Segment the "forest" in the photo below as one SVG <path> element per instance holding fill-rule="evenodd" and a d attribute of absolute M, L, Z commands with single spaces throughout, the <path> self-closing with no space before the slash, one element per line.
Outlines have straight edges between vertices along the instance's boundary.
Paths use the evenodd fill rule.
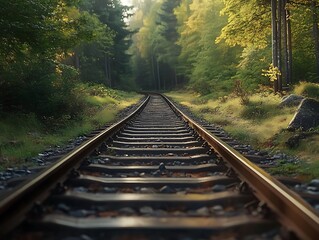
<path fill-rule="evenodd" d="M 13 112 L 31 112 L 42 118 L 59 117 L 67 111 L 71 117 L 76 117 L 83 108 L 81 89 L 94 84 L 101 84 L 111 88 L 127 90 L 153 90 L 164 91 L 174 89 L 187 88 L 202 94 L 213 94 L 217 97 L 231 92 L 237 86 L 252 92 L 265 87 L 280 92 L 301 81 L 319 82 L 319 44 L 318 15 L 319 4 L 317 0 L 150 0 L 132 0 L 132 6 L 124 6 L 120 0 L 23 0 L 10 1 L 0 0 L 0 15 L 1 38 L 0 51 L 0 113 Z"/>
<path fill-rule="evenodd" d="M 257 89 L 261 86 L 272 86 L 276 92 L 284 90 L 290 85 L 303 81 L 318 82 L 319 66 L 318 0 L 220 0 L 206 0 L 144 1 L 133 1 L 136 8 L 136 14 L 131 18 L 130 27 L 138 32 L 133 37 L 133 44 L 131 48 L 133 72 L 137 83 L 144 88 L 164 90 L 182 86 L 186 84 L 193 90 L 203 94 L 214 93 L 218 95 L 232 90 L 236 82 L 240 82 L 248 90 L 252 91 Z"/>
<path fill-rule="evenodd" d="M 129 47 L 129 31 L 124 20 L 127 16 L 129 8 L 121 5 L 120 1 L 116 0 L 27 0 L 10 1 L 0 0 L 0 25 L 1 29 L 0 60 L 0 112 L 31 112 L 42 118 L 54 117 L 59 118 L 67 112 L 71 117 L 76 117 L 83 109 L 83 102 L 81 90 L 87 83 L 103 84 L 110 87 L 124 88 L 129 86 L 129 82 L 123 80 L 128 68 L 129 56 L 126 52 Z"/>

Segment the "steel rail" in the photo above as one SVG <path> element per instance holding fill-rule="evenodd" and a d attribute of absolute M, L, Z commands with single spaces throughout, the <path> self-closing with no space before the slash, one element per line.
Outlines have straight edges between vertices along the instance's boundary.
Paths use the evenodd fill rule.
<path fill-rule="evenodd" d="M 254 191 L 254 194 L 270 208 L 278 217 L 280 222 L 289 230 L 297 234 L 300 239 L 317 239 L 319 235 L 319 217 L 315 212 L 312 207 L 299 196 L 263 170 L 254 164 L 241 154 L 219 138 L 210 133 L 209 131 L 202 127 L 176 107 L 167 97 L 162 95 L 173 110 L 177 113 L 214 149 L 225 161 L 229 163 L 236 172 L 242 179 L 248 183 L 250 188 Z"/>
<path fill-rule="evenodd" d="M 56 186 L 57 182 L 63 182 L 67 176 L 76 166 L 80 164 L 84 157 L 88 155 L 92 152 L 109 137 L 111 136 L 123 127 L 127 121 L 131 120 L 135 115 L 143 110 L 150 98 L 149 95 L 133 113 L 116 123 L 81 145 L 77 148 L 59 160 L 47 169 L 40 173 L 32 180 L 26 184 L 24 184 L 19 187 L 13 192 L 0 201 L 0 237 L 6 234 L 19 224 L 24 219 L 27 212 L 36 202 L 44 199 L 49 195 L 49 191 L 44 189 L 52 189 Z"/>

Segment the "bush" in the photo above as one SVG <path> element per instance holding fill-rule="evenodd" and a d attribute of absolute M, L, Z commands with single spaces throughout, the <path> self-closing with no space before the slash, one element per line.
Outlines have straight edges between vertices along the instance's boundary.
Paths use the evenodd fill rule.
<path fill-rule="evenodd" d="M 243 87 L 242 82 L 241 80 L 236 80 L 235 82 L 235 86 L 234 91 L 235 95 L 240 98 L 240 101 L 242 105 L 247 105 L 249 102 L 249 94 L 247 90 Z"/>
<path fill-rule="evenodd" d="M 243 110 L 241 114 L 242 117 L 246 119 L 260 119 L 265 118 L 268 113 L 268 110 L 260 103 L 249 103 Z"/>
<path fill-rule="evenodd" d="M 65 118 L 65 115 L 69 115 L 70 118 L 75 118 L 83 111 L 84 105 L 84 100 L 81 95 L 82 94 L 74 89 L 78 83 L 78 73 L 74 68 L 63 64 L 59 64 L 46 59 L 30 60 L 30 62 L 20 63 L 19 68 L 18 74 L 10 70 L 2 75 L 4 81 L 0 83 L 0 87 L 4 90 L 0 94 L 0 105 L 6 106 L 1 109 L 6 112 L 13 112 L 33 113 L 41 119 L 50 118 L 58 119 L 59 118 Z M 11 82 L 7 80 L 11 78 Z"/>
<path fill-rule="evenodd" d="M 210 93 L 211 93 L 211 87 L 209 83 L 210 82 L 208 82 L 204 80 L 199 80 L 191 84 L 191 89 L 198 93 L 202 95 L 206 95 Z"/>
<path fill-rule="evenodd" d="M 319 84 L 312 83 L 306 82 L 301 82 L 300 84 L 295 87 L 294 91 L 296 94 L 305 96 L 305 97 L 317 99 L 319 100 Z"/>

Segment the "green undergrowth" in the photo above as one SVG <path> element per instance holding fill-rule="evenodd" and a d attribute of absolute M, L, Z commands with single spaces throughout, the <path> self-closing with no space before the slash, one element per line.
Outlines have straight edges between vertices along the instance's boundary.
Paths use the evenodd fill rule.
<path fill-rule="evenodd" d="M 261 92 L 250 95 L 249 100 L 246 104 L 242 104 L 241 98 L 231 94 L 217 99 L 212 97 L 208 99 L 207 96 L 202 96 L 193 92 L 183 91 L 169 92 L 167 95 L 177 102 L 187 107 L 197 116 L 206 120 L 206 121 L 220 125 L 236 139 L 244 143 L 252 145 L 256 149 L 266 149 L 271 153 L 283 152 L 289 155 L 296 156 L 304 161 L 301 162 L 281 165 L 277 168 L 269 169 L 273 174 L 294 175 L 301 175 L 309 177 L 319 177 L 319 134 L 300 139 L 298 146 L 292 148 L 287 146 L 286 142 L 297 133 L 285 131 L 295 113 L 297 107 L 288 107 L 284 108 L 278 107 L 282 97 L 269 93 Z"/>
<path fill-rule="evenodd" d="M 85 106 L 82 111 L 82 114 L 75 119 L 71 119 L 67 113 L 59 119 L 51 118 L 41 119 L 33 114 L 9 113 L 1 113 L 0 124 L 0 170 L 9 167 L 24 165 L 31 165 L 25 160 L 37 155 L 42 151 L 49 148 L 63 145 L 73 138 L 88 133 L 93 130 L 116 120 L 116 116 L 118 112 L 133 104 L 138 102 L 141 96 L 134 93 L 123 92 L 105 88 L 101 86 L 80 85 L 78 89 L 85 100 Z"/>

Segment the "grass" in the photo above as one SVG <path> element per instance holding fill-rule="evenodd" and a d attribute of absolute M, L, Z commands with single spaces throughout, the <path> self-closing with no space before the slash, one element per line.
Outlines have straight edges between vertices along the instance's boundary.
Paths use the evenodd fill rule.
<path fill-rule="evenodd" d="M 319 135 L 315 135 L 306 139 L 301 140 L 299 146 L 293 149 L 288 148 L 285 142 L 296 133 L 284 131 L 293 117 L 297 107 L 293 107 L 281 108 L 278 106 L 281 100 L 280 96 L 272 94 L 257 93 L 250 96 L 248 104 L 242 105 L 239 98 L 233 95 L 217 99 L 207 97 L 185 91 L 168 92 L 167 95 L 176 101 L 190 109 L 197 116 L 204 119 L 209 122 L 215 123 L 220 125 L 235 138 L 244 143 L 252 145 L 257 149 L 267 149 L 271 152 L 275 153 L 279 151 L 287 154 L 294 155 L 305 161 L 296 165 L 292 164 L 284 165 L 278 168 L 272 169 L 272 173 L 279 174 L 298 174 L 305 175 L 309 177 L 319 177 Z"/>
<path fill-rule="evenodd" d="M 46 149 L 59 145 L 63 145 L 75 137 L 88 133 L 93 130 L 114 121 L 118 112 L 135 103 L 142 97 L 134 93 L 128 93 L 120 91 L 112 91 L 112 95 L 108 94 L 102 94 L 96 95 L 86 94 L 85 98 L 87 105 L 82 117 L 76 120 L 69 120 L 59 124 L 59 128 L 49 126 L 44 123 L 31 114 L 7 114 L 0 119 L 0 169 L 4 169 L 10 167 L 25 165 L 27 166 L 31 164 L 24 160 L 35 156 Z"/>
<path fill-rule="evenodd" d="M 302 95 L 309 98 L 313 98 L 319 100 L 319 84 L 307 82 L 302 82 L 295 86 L 294 93 L 298 95 Z"/>

